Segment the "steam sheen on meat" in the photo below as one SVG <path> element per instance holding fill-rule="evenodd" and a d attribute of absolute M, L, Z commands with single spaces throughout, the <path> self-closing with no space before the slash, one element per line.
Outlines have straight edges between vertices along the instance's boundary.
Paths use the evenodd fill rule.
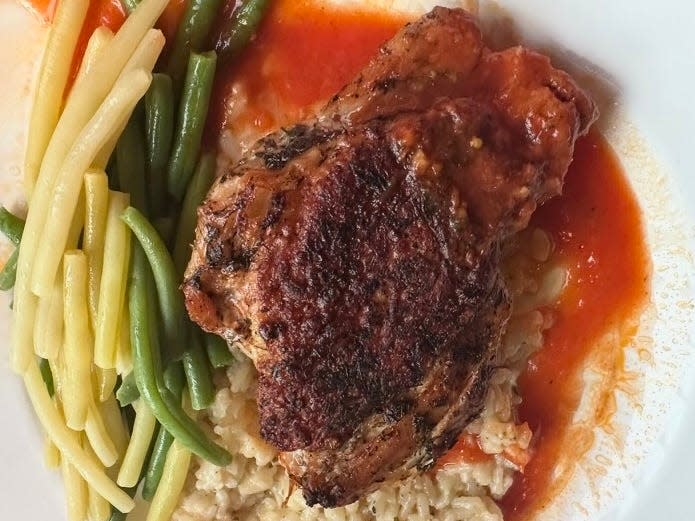
<path fill-rule="evenodd" d="M 389 41 L 357 78 L 334 97 L 317 117 L 266 137 L 216 183 L 199 212 L 196 240 L 184 287 L 189 313 L 203 328 L 237 344 L 253 360 L 259 372 L 258 395 L 261 435 L 282 452 L 281 460 L 294 480 L 303 488 L 307 503 L 331 507 L 351 503 L 385 480 L 427 469 L 454 443 L 462 429 L 478 415 L 511 307 L 499 267 L 501 240 L 524 228 L 538 205 L 560 193 L 577 137 L 586 131 L 597 115 L 594 104 L 564 72 L 554 69 L 546 57 L 518 46 L 497 53 L 486 48 L 473 18 L 466 11 L 436 8 Z"/>

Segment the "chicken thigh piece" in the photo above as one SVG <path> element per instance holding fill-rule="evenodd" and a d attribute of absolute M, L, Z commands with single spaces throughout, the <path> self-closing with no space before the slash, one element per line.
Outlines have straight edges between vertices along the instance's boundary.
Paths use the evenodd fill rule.
<path fill-rule="evenodd" d="M 294 480 L 302 486 L 307 503 L 331 507 L 351 503 L 384 481 L 429 468 L 455 442 L 462 429 L 478 415 L 511 307 L 500 271 L 500 242 L 526 226 L 537 205 L 560 193 L 577 137 L 585 133 L 598 114 L 592 101 L 564 72 L 554 69 L 546 57 L 520 47 L 494 52 L 486 48 L 473 18 L 463 10 L 436 8 L 389 41 L 356 79 L 335 96 L 315 119 L 284 129 L 259 141 L 247 155 L 217 181 L 200 210 L 196 239 L 184 286 L 189 315 L 203 327 L 238 345 L 253 360 L 259 372 L 258 395 L 261 435 L 282 452 L 281 460 Z"/>

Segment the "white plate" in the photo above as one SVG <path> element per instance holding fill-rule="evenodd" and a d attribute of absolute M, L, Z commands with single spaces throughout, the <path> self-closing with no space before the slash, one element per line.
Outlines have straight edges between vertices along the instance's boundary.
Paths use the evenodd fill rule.
<path fill-rule="evenodd" d="M 498 37 L 505 17 L 528 43 L 552 54 L 559 63 L 574 70 L 603 102 L 602 128 L 619 154 L 644 209 L 648 238 L 654 261 L 653 306 L 632 350 L 628 352 L 628 368 L 638 375 L 631 383 L 637 395 L 618 394 L 618 410 L 612 432 L 598 431 L 595 448 L 579 462 L 576 476 L 564 494 L 540 517 L 547 520 L 688 521 L 695 519 L 694 480 L 690 473 L 695 466 L 695 385 L 695 345 L 693 340 L 695 220 L 695 205 L 686 204 L 695 198 L 695 104 L 691 101 L 695 82 L 695 2 L 673 0 L 660 2 L 641 0 L 505 0 L 496 5 L 481 0 L 481 14 Z M 18 378 L 8 370 L 7 348 L 0 355 L 0 490 L 2 519 L 53 520 L 64 519 L 62 491 L 57 474 L 46 471 L 42 466 L 41 436 Z M 29 94 L 36 59 L 45 38 L 45 29 L 11 0 L 0 1 L 0 203 L 18 209 L 22 149 L 25 137 Z M 9 347 L 8 295 L 0 296 L 0 346 Z M 414 3 L 427 6 L 433 2 L 423 0 Z M 8 252 L 3 242 L 0 254 Z"/>

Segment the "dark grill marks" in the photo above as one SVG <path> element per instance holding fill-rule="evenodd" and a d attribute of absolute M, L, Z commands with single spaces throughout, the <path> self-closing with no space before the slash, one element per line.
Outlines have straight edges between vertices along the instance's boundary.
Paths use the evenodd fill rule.
<path fill-rule="evenodd" d="M 283 129 L 279 134 L 272 135 L 261 140 L 262 148 L 255 153 L 255 156 L 263 160 L 266 168 L 270 170 L 278 170 L 284 168 L 288 162 L 315 146 L 320 144 L 332 136 L 332 132 L 316 125 L 310 126 L 303 124 L 299 124 L 287 129 Z"/>

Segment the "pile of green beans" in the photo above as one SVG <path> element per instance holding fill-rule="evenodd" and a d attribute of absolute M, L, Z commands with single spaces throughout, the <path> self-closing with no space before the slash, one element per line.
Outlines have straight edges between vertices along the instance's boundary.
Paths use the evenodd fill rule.
<path fill-rule="evenodd" d="M 127 301 L 130 318 L 133 371 L 120 382 L 116 395 L 122 410 L 128 413 L 133 402 L 142 398 L 159 422 L 157 433 L 141 477 L 143 498 L 148 501 L 153 498 L 159 484 L 167 454 L 175 439 L 199 456 L 217 465 L 229 464 L 229 453 L 209 439 L 181 407 L 184 391 L 189 395 L 192 409 L 201 410 L 210 406 L 214 398 L 213 371 L 233 364 L 235 360 L 226 342 L 218 336 L 205 333 L 188 319 L 180 286 L 195 237 L 197 210 L 215 180 L 216 154 L 203 150 L 203 136 L 219 59 L 226 63 L 236 58 L 251 40 L 271 0 L 248 0 L 241 2 L 229 20 L 222 23 L 220 34 L 210 34 L 220 15 L 224 0 L 188 0 L 174 39 L 161 68 L 157 69 L 144 100 L 135 110 L 118 142 L 108 169 L 110 186 L 131 194 L 131 205 L 121 217 L 136 238 L 133 248 Z M 129 14 L 138 6 L 140 0 L 121 0 Z M 123 521 L 126 516 L 113 509 L 111 521 Z"/>
<path fill-rule="evenodd" d="M 19 253 L 19 246 L 24 228 L 24 221 L 11 213 L 3 207 L 0 207 L 0 230 L 10 241 L 15 246 L 15 250 L 10 256 L 0 274 L 0 290 L 5 291 L 12 289 L 14 286 L 16 278 L 17 264 Z"/>
<path fill-rule="evenodd" d="M 235 360 L 225 340 L 201 330 L 188 319 L 179 286 L 190 255 L 195 232 L 196 212 L 214 181 L 216 167 L 215 154 L 203 151 L 202 141 L 219 58 L 225 64 L 236 58 L 251 40 L 270 4 L 270 0 L 246 0 L 240 3 L 230 19 L 223 22 L 220 33 L 211 38 L 210 32 L 219 16 L 224 0 L 188 0 L 165 66 L 153 75 L 153 80 L 143 102 L 135 110 L 118 141 L 107 168 L 110 188 L 130 193 L 131 205 L 121 217 L 137 239 L 133 247 L 127 296 L 134 370 L 121 381 L 116 395 L 124 415 L 132 415 L 131 403 L 142 398 L 159 422 L 158 432 L 140 478 L 143 498 L 151 501 L 160 482 L 167 454 L 175 439 L 198 456 L 220 466 L 230 464 L 231 454 L 210 439 L 182 407 L 183 393 L 187 390 L 193 410 L 201 410 L 210 406 L 214 397 L 213 370 L 230 366 Z M 0 290 L 11 290 L 15 284 L 18 254 L 25 222 L 0 206 L 0 230 L 16 247 L 0 273 Z M 49 361 L 41 359 L 41 373 L 50 395 L 55 391 Z M 128 14 L 137 7 L 141 0 L 121 0 Z M 123 521 L 128 517 L 113 507 L 110 521 Z M 133 498 L 137 486 L 125 491 Z"/>
<path fill-rule="evenodd" d="M 206 354 L 202 333 L 188 318 L 180 286 L 184 269 L 176 266 L 170 252 L 169 240 L 175 230 L 183 265 L 188 261 L 195 223 L 195 212 L 214 180 L 214 155 L 204 154 L 196 169 L 215 71 L 215 54 L 192 54 L 190 59 L 190 73 L 184 82 L 178 118 L 176 118 L 174 83 L 167 74 L 156 73 L 141 110 L 135 111 L 117 145 L 114 171 L 120 189 L 131 193 L 132 205 L 121 217 L 138 241 L 133 255 L 128 293 L 134 370 L 120 384 L 117 395 L 121 407 L 127 407 L 140 397 L 151 408 L 160 425 L 143 476 L 142 497 L 148 501 L 153 498 L 159 484 L 168 451 L 175 438 L 197 455 L 218 465 L 225 465 L 232 459 L 225 450 L 213 443 L 180 406 L 185 386 L 194 410 L 207 409 L 214 397 L 211 368 L 224 367 L 217 360 L 213 366 Z M 112 521 L 122 520 L 121 512 L 113 510 Z M 230 353 L 225 366 L 233 361 Z M 176 188 L 170 190 L 169 179 Z M 183 235 L 188 242 L 180 243 Z M 181 198 L 183 206 L 176 204 Z"/>

